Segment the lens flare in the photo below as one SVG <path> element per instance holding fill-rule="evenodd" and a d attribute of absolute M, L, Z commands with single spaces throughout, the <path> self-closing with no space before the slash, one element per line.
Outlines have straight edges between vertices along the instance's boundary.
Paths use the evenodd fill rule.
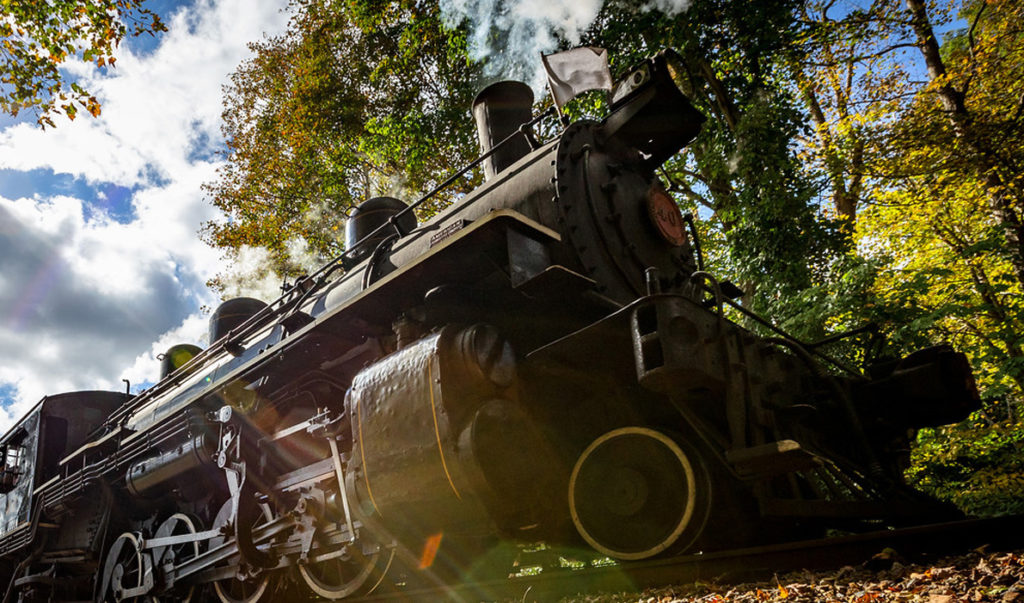
<path fill-rule="evenodd" d="M 440 546 L 443 537 L 443 533 L 438 533 L 428 537 L 425 542 L 423 550 L 420 558 L 419 569 L 422 570 L 429 568 L 432 566 Z"/>

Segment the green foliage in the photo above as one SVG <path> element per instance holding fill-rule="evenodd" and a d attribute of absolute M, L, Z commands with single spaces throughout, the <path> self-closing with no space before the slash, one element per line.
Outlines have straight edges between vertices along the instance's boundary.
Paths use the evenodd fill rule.
<path fill-rule="evenodd" d="M 908 478 L 921 489 L 978 514 L 1018 511 L 1024 506 L 1020 415 L 1024 381 L 1024 316 L 1020 217 L 1024 166 L 1017 159 L 1024 135 L 1020 117 L 1022 12 L 1018 2 L 927 4 L 911 0 L 905 6 L 883 3 L 848 18 L 845 30 L 823 20 L 823 30 L 832 35 L 819 46 L 832 52 L 806 81 L 831 82 L 832 98 L 845 98 L 849 102 L 827 105 L 829 119 L 819 124 L 813 154 L 845 177 L 860 176 L 855 231 L 859 252 L 879 266 L 871 286 L 874 300 L 860 315 L 878 324 L 896 351 L 905 353 L 939 339 L 951 343 L 970 357 L 987 411 L 956 427 L 922 431 Z M 923 84 L 907 74 L 907 58 L 892 59 L 895 47 L 908 46 L 929 76 Z M 967 24 L 939 46 L 932 31 L 959 11 Z M 862 152 L 857 162 L 840 152 L 837 140 L 851 131 Z M 836 40 L 848 39 L 856 21 L 877 27 L 845 47 Z M 808 84 L 808 91 L 825 92 Z M 855 74 L 844 79 L 835 73 Z"/>
<path fill-rule="evenodd" d="M 246 246 L 270 250 L 275 272 L 286 275 L 304 270 L 288 250 L 298 240 L 321 261 L 343 251 L 342 226 L 351 207 L 373 196 L 388 195 L 412 201 L 418 191 L 430 189 L 457 167 L 470 161 L 476 153 L 475 137 L 467 109 L 473 96 L 474 67 L 465 58 L 464 34 L 443 28 L 436 6 L 429 3 L 369 0 L 341 5 L 320 0 L 296 0 L 290 5 L 294 14 L 284 35 L 252 45 L 256 56 L 238 67 L 226 89 L 223 129 L 228 143 L 227 163 L 206 190 L 213 203 L 230 217 L 226 222 L 208 222 L 201 234 L 209 243 L 236 255 Z M 469 181 L 446 192 L 449 196 L 468 189 Z"/>
<path fill-rule="evenodd" d="M 98 100 L 76 82 L 67 82 L 59 67 L 70 58 L 76 57 L 100 67 L 113 67 L 117 61 L 113 53 L 126 35 L 154 34 L 167 30 L 156 14 L 142 7 L 144 0 L 51 0 L 44 2 L 33 0 L 1 0 L 0 7 L 0 86 L 0 110 L 15 116 L 22 110 L 33 110 L 40 125 L 54 127 L 53 115 L 62 114 L 73 121 L 81 108 L 95 117 L 100 114 L 101 108 Z"/>
<path fill-rule="evenodd" d="M 916 487 L 943 500 L 952 502 L 970 515 L 987 516 L 1024 513 L 1024 421 L 1006 419 L 999 422 L 988 422 L 980 412 L 958 426 L 935 429 L 922 430 L 912 454 L 913 467 L 907 473 L 908 480 Z"/>
<path fill-rule="evenodd" d="M 1024 174 L 1024 166 L 999 158 L 1014 156 L 1024 138 L 1024 129 L 1004 119 L 1015 110 L 1020 92 L 1013 66 L 1007 63 L 1024 51 L 1018 44 L 1015 56 L 1003 42 L 1020 38 L 1019 5 L 993 1 L 984 13 L 967 9 L 963 11 L 975 17 L 967 45 L 962 39 L 945 50 L 946 61 L 930 57 L 934 78 L 903 105 L 879 138 L 880 147 L 874 151 L 880 186 L 874 190 L 870 205 L 857 221 L 858 234 L 868 254 L 887 264 L 876 286 L 887 310 L 888 330 L 898 342 L 917 346 L 925 336 L 942 337 L 970 355 L 987 396 L 1007 396 L 1018 405 L 1024 380 L 1021 359 L 1024 352 L 1020 270 L 1013 245 L 1014 185 Z M 954 92 L 941 87 L 960 81 Z M 994 69 L 990 61 L 1006 66 L 1008 70 Z M 1000 129 L 999 137 L 991 135 L 990 127 Z"/>
<path fill-rule="evenodd" d="M 634 3 L 608 2 L 586 42 L 608 48 L 614 66 L 625 66 L 664 47 L 675 48 L 684 61 L 683 87 L 698 108 L 709 117 L 699 137 L 689 146 L 689 151 L 674 158 L 663 169 L 672 191 L 684 195 L 684 205 L 695 215 L 710 215 L 713 221 L 702 225 L 711 266 L 719 276 L 738 282 L 747 293 L 745 303 L 752 309 L 774 315 L 790 315 L 799 311 L 788 307 L 798 293 L 816 282 L 842 254 L 847 242 L 837 224 L 821 212 L 814 199 L 818 178 L 799 161 L 795 141 L 807 127 L 807 119 L 787 85 L 786 67 L 801 50 L 802 26 L 795 17 L 801 2 L 778 0 L 750 5 L 726 1 L 693 3 L 685 13 L 669 15 L 640 8 Z M 823 323 L 805 324 L 807 332 L 823 333 Z"/>
<path fill-rule="evenodd" d="M 823 350 L 852 367 L 863 367 L 873 362 L 900 355 L 882 339 L 885 306 L 881 304 L 874 287 L 882 266 L 879 262 L 850 253 L 834 262 L 815 284 L 791 294 L 785 306 L 786 313 L 775 317 L 775 322 L 789 333 L 805 341 L 814 342 L 831 335 L 855 333 L 827 345 Z"/>

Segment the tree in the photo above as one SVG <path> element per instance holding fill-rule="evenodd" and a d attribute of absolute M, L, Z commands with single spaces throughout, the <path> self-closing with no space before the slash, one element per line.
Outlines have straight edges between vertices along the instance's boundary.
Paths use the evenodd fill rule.
<path fill-rule="evenodd" d="M 884 1 L 852 10 L 831 0 L 817 0 L 803 5 L 800 18 L 806 23 L 807 34 L 802 43 L 805 50 L 790 66 L 793 78 L 814 128 L 813 135 L 803 139 L 802 159 L 822 172 L 826 182 L 828 202 L 848 233 L 852 233 L 859 207 L 880 184 L 873 163 L 877 156 L 877 135 L 879 127 L 893 117 L 917 90 L 905 69 L 900 52 L 913 47 L 892 24 L 899 20 L 900 8 Z"/>
<path fill-rule="evenodd" d="M 684 90 L 708 119 L 696 141 L 663 168 L 671 190 L 682 195 L 687 208 L 694 213 L 711 214 L 713 220 L 703 225 L 715 271 L 737 281 L 746 292 L 746 306 L 781 319 L 806 315 L 795 304 L 797 293 L 828 277 L 831 264 L 841 255 L 845 242 L 836 225 L 815 203 L 816 175 L 802 164 L 796 152 L 796 140 L 807 128 L 807 118 L 787 81 L 787 67 L 801 51 L 799 41 L 805 33 L 797 19 L 800 1 L 779 0 L 753 4 L 718 1 L 694 3 L 683 13 L 668 14 L 647 10 L 632 2 L 608 2 L 585 41 L 607 47 L 618 65 L 627 65 L 664 47 L 674 48 L 681 55 L 685 72 L 681 80 Z M 823 322 L 790 321 L 789 326 L 813 338 L 822 334 Z"/>
<path fill-rule="evenodd" d="M 929 79 L 928 93 L 933 97 L 931 125 L 936 126 L 932 133 L 953 146 L 947 161 L 958 163 L 960 170 L 977 178 L 987 192 L 990 213 L 1002 229 L 1009 259 L 1019 282 L 1024 285 L 1024 165 L 1019 153 L 1024 136 L 1024 83 L 1024 66 L 1020 62 L 1024 40 L 1024 8 L 1019 3 L 997 0 L 973 3 L 965 12 L 971 23 L 969 30 L 950 47 L 945 58 L 935 36 L 927 5 L 921 0 L 907 0 L 913 33 L 927 67 Z"/>
<path fill-rule="evenodd" d="M 1023 316 L 1015 300 L 1021 293 L 1019 246 L 1015 238 L 1022 173 L 1016 151 L 1024 140 L 1024 128 L 1020 118 L 1022 41 L 1021 8 L 1014 3 L 997 1 L 962 6 L 964 29 L 953 31 L 941 47 L 932 32 L 932 17 L 945 24 L 958 8 L 954 5 L 932 7 L 931 14 L 915 0 L 907 0 L 906 9 L 892 2 L 876 2 L 868 11 L 847 15 L 843 20 L 872 25 L 871 33 L 844 34 L 857 43 L 819 63 L 809 81 L 835 82 L 834 72 L 855 66 L 861 75 L 850 80 L 832 96 L 863 99 L 857 112 L 834 111 L 819 130 L 836 131 L 847 121 L 858 123 L 862 158 L 856 165 L 849 156 L 830 155 L 842 169 L 861 172 L 865 183 L 858 203 L 867 205 L 856 222 L 859 249 L 881 268 L 873 288 L 876 302 L 863 312 L 863 318 L 879 321 L 906 348 L 922 345 L 925 336 L 947 339 L 969 353 L 981 373 L 987 396 L 1019 399 L 1024 391 L 1024 340 L 1020 336 Z M 898 48 L 908 48 L 918 56 L 928 77 L 913 84 L 906 63 L 881 59 Z M 840 30 L 855 31 L 853 24 L 837 25 L 822 17 L 826 36 Z M 818 136 L 817 154 L 830 158 L 827 136 Z"/>
<path fill-rule="evenodd" d="M 295 12 L 284 35 L 251 46 L 256 56 L 239 66 L 225 90 L 223 130 L 228 144 L 227 163 L 206 189 L 213 203 L 229 216 L 229 221 L 208 223 L 202 233 L 208 242 L 233 254 L 247 246 L 262 247 L 271 251 L 276 272 L 287 274 L 302 270 L 289 261 L 288 244 L 300 241 L 319 257 L 328 258 L 344 250 L 339 230 L 352 207 L 369 197 L 387 194 L 411 200 L 413 192 L 431 188 L 455 168 L 471 161 L 477 149 L 468 110 L 473 94 L 474 68 L 466 59 L 464 35 L 443 28 L 436 4 L 407 1 L 387 2 L 371 0 L 340 5 L 320 0 L 295 0 L 290 7 Z M 467 190 L 466 185 L 445 192 L 448 196 Z"/>
<path fill-rule="evenodd" d="M 68 59 L 76 57 L 102 68 L 115 66 L 115 49 L 126 35 L 156 34 L 166 30 L 158 15 L 142 6 L 144 0 L 50 0 L 44 3 L 33 0 L 3 0 L 0 18 L 0 104 L 0 110 L 15 116 L 23 110 L 33 110 L 40 125 L 54 127 L 53 115 L 62 114 L 73 120 L 81 108 L 95 117 L 101 113 L 100 102 L 75 81 L 67 82 L 60 68 Z"/>
<path fill-rule="evenodd" d="M 935 169 L 953 169 L 966 178 L 981 178 L 980 185 L 987 191 L 990 215 L 1002 226 L 1008 256 L 1020 281 L 1024 284 L 1024 227 L 1021 222 L 1024 197 L 1024 166 L 1017 154 L 1022 132 L 1021 109 L 1024 90 L 1020 83 L 1021 7 L 1005 1 L 937 4 L 929 7 L 919 0 L 881 1 L 843 14 L 836 2 L 824 0 L 808 4 L 805 18 L 813 24 L 808 42 L 810 60 L 795 65 L 794 72 L 818 135 L 808 141 L 808 159 L 823 166 L 829 178 L 837 212 L 852 221 L 858 204 L 907 175 L 892 171 L 894 164 L 886 158 L 923 146 L 945 148 L 945 152 L 931 157 Z M 959 9 L 966 28 L 954 33 L 944 46 L 936 38 L 933 28 L 950 23 Z"/>
<path fill-rule="evenodd" d="M 873 31 L 860 41 L 874 53 L 873 77 L 894 82 L 886 96 L 860 106 L 861 139 L 865 144 L 861 170 L 868 185 L 862 189 L 856 221 L 858 249 L 875 267 L 859 317 L 878 323 L 898 350 L 915 349 L 939 338 L 969 355 L 982 392 L 983 410 L 958 427 L 925 430 L 913 454 L 912 481 L 927 491 L 957 503 L 971 512 L 1019 511 L 1024 491 L 1020 476 L 1024 462 L 1018 445 L 1022 438 L 1021 401 L 1024 396 L 1024 323 L 1019 238 L 1021 167 L 1018 151 L 1023 141 L 1021 67 L 1024 51 L 1020 5 L 1000 1 L 926 6 L 914 0 L 905 3 L 879 2 L 854 18 L 873 24 Z M 865 73 L 862 53 L 849 52 L 821 69 L 835 69 L 856 60 L 859 74 Z M 953 30 L 940 45 L 933 29 L 950 21 L 958 13 L 964 28 Z M 921 66 L 881 58 L 899 48 L 909 48 Z M 826 124 L 835 129 L 843 117 L 834 112 Z M 841 156 L 843 169 L 853 169 L 848 157 Z M 819 137 L 820 149 L 828 149 Z"/>

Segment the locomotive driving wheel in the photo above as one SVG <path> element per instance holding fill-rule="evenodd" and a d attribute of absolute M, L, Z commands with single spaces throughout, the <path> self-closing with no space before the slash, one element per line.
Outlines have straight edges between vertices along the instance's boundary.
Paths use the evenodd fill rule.
<path fill-rule="evenodd" d="M 141 541 L 137 535 L 129 531 L 118 537 L 109 549 L 104 566 L 102 600 L 111 602 L 132 601 L 146 601 L 145 595 L 129 595 L 130 591 L 142 589 L 145 585 L 152 586 L 152 565 L 142 551 Z"/>
<path fill-rule="evenodd" d="M 594 440 L 579 457 L 572 471 L 569 486 L 569 503 L 573 523 L 584 540 L 598 551 L 611 557 L 626 560 L 644 559 L 666 552 L 681 551 L 693 546 L 707 523 L 711 508 L 711 479 L 701 459 L 690 446 L 659 431 L 644 427 L 626 427 L 607 432 Z"/>
<path fill-rule="evenodd" d="M 355 595 L 368 595 L 380 585 L 392 563 L 395 549 L 385 551 L 377 550 L 364 554 L 357 543 L 336 551 L 330 559 L 299 565 L 299 572 L 306 584 L 314 594 L 329 600 L 336 600 Z M 314 559 L 318 556 L 314 549 L 313 554 Z"/>
<path fill-rule="evenodd" d="M 223 603 L 256 603 L 270 598 L 273 589 L 271 589 L 272 576 L 267 570 L 249 579 L 242 579 L 235 577 L 218 580 L 213 582 L 214 590 L 219 600 Z M 215 529 L 224 528 L 231 522 L 232 508 L 232 502 L 230 498 L 220 509 L 213 523 Z M 268 504 L 258 504 L 259 512 L 251 527 L 255 528 L 273 520 L 273 513 Z M 217 537 L 210 540 L 210 549 L 219 546 L 224 542 L 224 537 Z"/>
<path fill-rule="evenodd" d="M 199 542 L 194 540 L 160 547 L 154 547 L 152 552 L 155 566 L 160 567 L 170 564 L 170 565 L 181 564 L 198 556 L 200 551 Z M 153 538 L 161 538 L 190 535 L 197 533 L 196 524 L 198 520 L 181 513 L 176 513 L 161 523 Z M 164 600 L 185 603 L 191 601 L 194 591 L 194 585 L 179 591 L 172 590 Z M 153 596 L 149 603 L 159 603 L 161 599 Z"/>

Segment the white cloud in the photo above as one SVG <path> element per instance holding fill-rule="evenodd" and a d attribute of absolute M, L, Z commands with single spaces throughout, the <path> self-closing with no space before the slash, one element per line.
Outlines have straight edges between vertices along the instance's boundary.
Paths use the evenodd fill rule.
<path fill-rule="evenodd" d="M 82 115 L 73 122 L 62 121 L 57 128 L 41 131 L 33 124 L 20 124 L 0 134 L 0 165 L 14 169 L 52 168 L 55 172 L 80 175 L 94 182 L 110 182 L 124 186 L 142 185 L 154 177 L 169 178 L 188 165 L 191 147 L 206 140 L 220 141 L 221 87 L 247 52 L 246 43 L 259 39 L 265 32 L 283 29 L 286 16 L 280 12 L 282 4 L 233 0 L 198 0 L 196 5 L 175 15 L 158 49 L 142 57 L 123 47 L 115 67 L 106 76 L 80 63 L 75 71 L 83 74 L 83 84 L 103 102 L 103 116 L 96 120 Z"/>
<path fill-rule="evenodd" d="M 653 10 L 662 12 L 670 16 L 673 16 L 688 10 L 692 4 L 692 0 L 649 0 L 646 4 L 642 6 L 642 10 L 649 11 Z"/>
<path fill-rule="evenodd" d="M 17 386 L 16 404 L 7 412 L 16 416 L 46 394 L 77 389 L 119 389 L 121 374 L 152 341 L 180 324 L 185 315 L 196 312 L 200 303 L 210 303 L 210 295 L 202 285 L 198 270 L 184 266 L 172 249 L 157 248 L 146 241 L 144 229 L 153 225 L 140 221 L 125 225 L 107 220 L 84 220 L 81 201 L 68 197 L 11 200 L 0 197 L 0 258 L 4 257 L 4 275 L 17 286 L 0 289 L 0 383 Z"/>
<path fill-rule="evenodd" d="M 165 333 L 151 345 L 149 349 L 137 356 L 130 368 L 125 371 L 122 378 L 127 378 L 132 383 L 155 383 L 159 377 L 160 355 L 166 352 L 171 346 L 185 342 L 193 343 L 205 347 L 208 337 L 208 317 L 197 312 L 187 316 L 180 325 Z"/>
<path fill-rule="evenodd" d="M 169 29 L 154 52 L 139 56 L 122 47 L 115 69 L 104 75 L 84 63 L 72 66 L 103 105 L 103 115 L 96 120 L 84 115 L 45 131 L 25 123 L 0 130 L 0 169 L 62 172 L 92 183 L 132 188 L 131 222 L 119 222 L 74 196 L 41 196 L 13 199 L 0 196 L 0 389 L 13 385 L 17 390 L 13 406 L 0 410 L 0 433 L 44 394 L 81 389 L 120 389 L 122 377 L 137 383 L 156 380 L 159 366 L 155 356 L 174 343 L 198 343 L 205 333 L 205 318 L 197 309 L 216 302 L 203 283 L 223 268 L 219 253 L 199 241 L 196 233 L 202 222 L 220 217 L 204 199 L 200 185 L 213 179 L 218 165 L 211 152 L 220 142 L 221 85 L 248 53 L 246 43 L 283 31 L 288 16 L 280 11 L 287 2 L 255 3 L 244 0 L 198 0 L 168 21 Z"/>

